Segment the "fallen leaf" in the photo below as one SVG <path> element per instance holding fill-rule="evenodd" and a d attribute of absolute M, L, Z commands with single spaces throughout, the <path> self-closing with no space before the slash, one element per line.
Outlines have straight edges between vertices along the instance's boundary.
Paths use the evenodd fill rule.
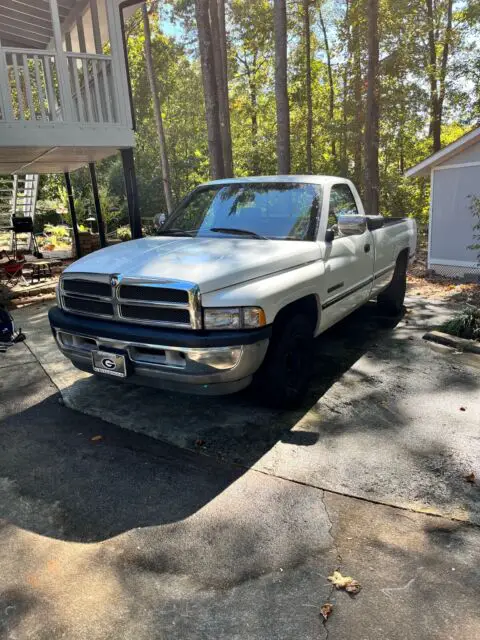
<path fill-rule="evenodd" d="M 471 472 L 471 473 L 465 476 L 464 478 L 466 482 L 473 484 L 475 483 L 476 477 L 474 472 Z"/>
<path fill-rule="evenodd" d="M 320 611 L 325 621 L 326 621 L 333 611 L 333 605 L 329 603 L 325 603 L 321 608 Z"/>
<path fill-rule="evenodd" d="M 343 588 L 354 579 L 348 576 L 344 576 L 338 571 L 334 571 L 332 575 L 328 576 L 328 580 L 335 586 L 338 588 Z"/>
<path fill-rule="evenodd" d="M 92 437 L 91 440 L 93 442 L 101 441 L 103 438 L 103 436 L 101 435 L 96 435 Z"/>
<path fill-rule="evenodd" d="M 359 582 L 355 580 L 353 580 L 345 587 L 345 591 L 352 594 L 356 594 L 361 590 L 361 586 Z"/>
<path fill-rule="evenodd" d="M 338 589 L 344 589 L 348 592 L 354 594 L 358 593 L 360 591 L 361 587 L 360 583 L 349 576 L 344 576 L 338 571 L 334 571 L 332 575 L 328 576 L 328 580 Z"/>

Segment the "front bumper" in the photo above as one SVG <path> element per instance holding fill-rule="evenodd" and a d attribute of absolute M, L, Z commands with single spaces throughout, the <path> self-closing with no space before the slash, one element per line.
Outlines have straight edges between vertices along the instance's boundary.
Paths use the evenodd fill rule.
<path fill-rule="evenodd" d="M 263 362 L 271 333 L 271 326 L 257 330 L 237 331 L 209 331 L 170 330 L 77 316 L 67 313 L 54 306 L 49 312 L 49 319 L 55 339 L 60 350 L 80 369 L 93 373 L 91 354 L 96 349 L 125 352 L 130 362 L 132 373 L 123 380 L 136 384 L 158 387 L 163 389 L 209 395 L 219 395 L 238 391 L 250 384 L 253 375 Z"/>

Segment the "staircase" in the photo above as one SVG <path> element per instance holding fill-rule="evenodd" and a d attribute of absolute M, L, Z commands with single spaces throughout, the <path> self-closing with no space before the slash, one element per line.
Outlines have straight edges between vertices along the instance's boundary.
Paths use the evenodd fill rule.
<path fill-rule="evenodd" d="M 13 214 L 20 216 L 26 216 L 34 218 L 37 198 L 39 177 L 38 174 L 27 174 L 22 176 L 18 175 L 6 176 L 0 176 L 0 231 L 11 226 L 11 218 Z"/>

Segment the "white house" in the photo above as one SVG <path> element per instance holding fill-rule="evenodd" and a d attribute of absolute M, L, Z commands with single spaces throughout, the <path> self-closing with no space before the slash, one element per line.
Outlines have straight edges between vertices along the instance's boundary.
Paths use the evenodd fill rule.
<path fill-rule="evenodd" d="M 480 196 L 480 127 L 471 131 L 410 169 L 404 174 L 408 177 L 430 176 L 431 184 L 429 227 L 428 267 L 438 274 L 480 280 L 480 267 L 477 256 L 477 251 L 468 248 L 473 242 L 473 233 L 474 217 L 471 210 L 471 196 Z"/>
<path fill-rule="evenodd" d="M 96 184 L 95 162 L 121 151 L 132 232 L 135 237 L 141 234 L 141 229 L 133 159 L 134 129 L 123 29 L 123 8 L 138 3 L 137 0 L 0 0 L 0 175 L 30 176 L 43 173 L 64 173 L 68 192 L 71 196 L 70 172 L 86 165 L 90 166 L 100 232 L 102 227 Z M 25 177 L 16 183 L 26 183 Z M 17 201 L 14 193 L 10 202 Z M 106 240 L 101 232 L 102 244 Z M 69 206 L 73 208 L 73 196 Z M 75 223 L 75 211 L 71 216 Z"/>

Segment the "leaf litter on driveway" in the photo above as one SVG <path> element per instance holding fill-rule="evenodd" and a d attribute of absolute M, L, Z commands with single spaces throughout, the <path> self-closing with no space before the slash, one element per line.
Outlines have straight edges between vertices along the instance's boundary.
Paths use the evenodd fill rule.
<path fill-rule="evenodd" d="M 333 605 L 329 603 L 325 603 L 321 608 L 320 611 L 322 616 L 325 621 L 327 621 L 330 615 L 332 614 L 333 610 Z"/>
<path fill-rule="evenodd" d="M 347 592 L 353 595 L 357 594 L 361 589 L 360 583 L 356 580 L 349 576 L 343 576 L 340 572 L 336 570 L 331 576 L 328 576 L 328 579 L 336 589 L 343 589 Z"/>

